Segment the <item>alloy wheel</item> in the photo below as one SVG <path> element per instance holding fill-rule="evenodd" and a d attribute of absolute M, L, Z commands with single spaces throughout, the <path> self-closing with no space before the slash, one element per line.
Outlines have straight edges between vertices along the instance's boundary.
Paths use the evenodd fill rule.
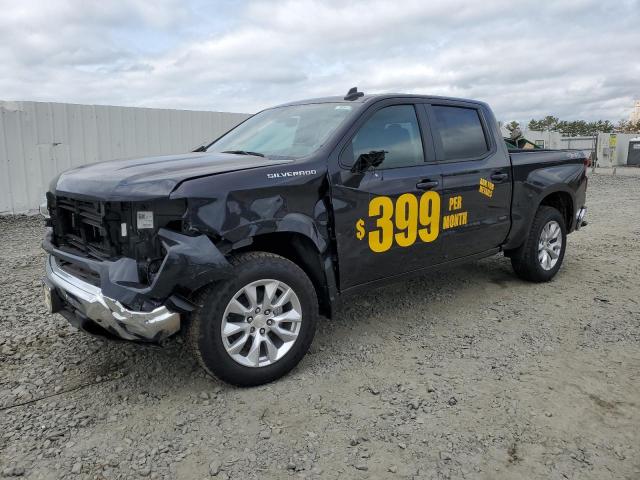
<path fill-rule="evenodd" d="M 562 233 L 561 228 L 558 222 L 554 220 L 550 220 L 542 229 L 538 245 L 538 259 L 542 268 L 547 271 L 553 269 L 557 263 L 562 249 Z"/>
<path fill-rule="evenodd" d="M 250 367 L 263 367 L 275 363 L 287 354 L 297 340 L 302 325 L 302 310 L 299 298 L 291 287 L 285 283 L 274 279 L 264 279 L 247 284 L 234 295 L 226 307 L 221 325 L 221 332 L 223 344 L 230 357 L 239 364 Z"/>

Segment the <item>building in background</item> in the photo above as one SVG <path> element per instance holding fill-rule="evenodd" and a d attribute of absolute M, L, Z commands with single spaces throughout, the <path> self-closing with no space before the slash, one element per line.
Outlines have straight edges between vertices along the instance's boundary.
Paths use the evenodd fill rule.
<path fill-rule="evenodd" d="M 635 101 L 635 102 L 634 106 L 630 115 L 630 120 L 633 124 L 634 123 L 640 122 L 640 100 Z"/>
<path fill-rule="evenodd" d="M 595 158 L 597 138 L 597 136 L 592 136 L 563 137 L 561 137 L 561 149 L 574 149 L 583 150 L 593 158 Z"/>
<path fill-rule="evenodd" d="M 559 132 L 551 131 L 541 131 L 525 129 L 522 131 L 523 137 L 532 142 L 540 148 L 551 149 L 562 149 L 562 137 Z"/>
<path fill-rule="evenodd" d="M 640 166 L 640 138 L 637 133 L 633 134 L 609 133 L 599 133 L 593 136 L 562 136 L 560 132 L 546 130 L 540 131 L 524 128 L 520 130 L 525 139 L 541 148 L 552 149 L 570 149 L 581 150 L 591 157 L 592 161 L 598 166 L 602 167 L 635 166 Z M 636 101 L 630 119 L 634 123 L 640 121 L 640 101 Z M 509 139 L 511 132 L 500 121 L 499 126 L 504 137 Z"/>
<path fill-rule="evenodd" d="M 640 167 L 640 137 L 635 137 L 630 139 L 627 159 L 627 165 L 638 166 Z"/>
<path fill-rule="evenodd" d="M 522 130 L 522 136 L 539 147 L 547 149 L 576 149 L 585 151 L 589 155 L 595 158 L 596 150 L 596 144 L 597 136 L 566 137 L 555 131 L 544 131 L 530 130 L 526 128 Z M 507 138 L 511 135 L 504 125 L 500 124 L 502 135 Z"/>
<path fill-rule="evenodd" d="M 561 135 L 559 132 L 549 131 L 542 131 L 530 130 L 526 128 L 521 128 L 521 132 L 523 137 L 541 148 L 554 149 L 558 149 L 563 148 L 561 142 Z M 501 123 L 499 123 L 502 135 L 506 138 L 510 138 L 511 132 Z"/>
<path fill-rule="evenodd" d="M 601 167 L 613 167 L 629 165 L 628 159 L 630 150 L 633 147 L 632 142 L 637 136 L 637 134 L 626 134 L 604 133 L 599 133 L 597 143 L 597 165 Z M 632 161 L 634 157 L 632 154 Z"/>

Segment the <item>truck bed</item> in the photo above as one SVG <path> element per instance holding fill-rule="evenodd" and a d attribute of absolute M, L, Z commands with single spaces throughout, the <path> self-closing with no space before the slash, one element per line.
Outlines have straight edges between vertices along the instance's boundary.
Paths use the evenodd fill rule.
<path fill-rule="evenodd" d="M 510 149 L 508 150 L 511 161 L 513 167 L 536 164 L 542 164 L 554 163 L 558 164 L 573 163 L 583 163 L 587 158 L 586 154 L 582 150 L 568 149 L 559 150 L 543 149 L 530 150 L 518 149 Z"/>

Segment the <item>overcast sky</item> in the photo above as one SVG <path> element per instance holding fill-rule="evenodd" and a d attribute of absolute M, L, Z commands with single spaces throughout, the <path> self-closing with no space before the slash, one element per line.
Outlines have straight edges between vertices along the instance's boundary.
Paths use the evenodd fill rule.
<path fill-rule="evenodd" d="M 302 1 L 104 0 L 0 0 L 0 99 L 52 101 L 78 103 L 250 112 L 290 100 L 344 93 L 354 84 L 366 92 L 405 92 L 469 97 L 489 101 L 500 120 L 525 120 L 550 113 L 566 119 L 627 118 L 634 98 L 640 99 L 640 0 L 479 1 L 475 0 Z"/>

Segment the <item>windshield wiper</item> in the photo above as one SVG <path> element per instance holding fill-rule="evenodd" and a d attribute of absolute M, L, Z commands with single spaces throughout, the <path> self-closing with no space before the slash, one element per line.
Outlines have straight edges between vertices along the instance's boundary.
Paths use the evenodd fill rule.
<path fill-rule="evenodd" d="M 243 155 L 249 155 L 254 156 L 265 157 L 265 155 L 261 153 L 257 152 L 248 151 L 242 150 L 233 150 L 229 151 L 224 151 L 220 153 L 225 153 Z"/>

